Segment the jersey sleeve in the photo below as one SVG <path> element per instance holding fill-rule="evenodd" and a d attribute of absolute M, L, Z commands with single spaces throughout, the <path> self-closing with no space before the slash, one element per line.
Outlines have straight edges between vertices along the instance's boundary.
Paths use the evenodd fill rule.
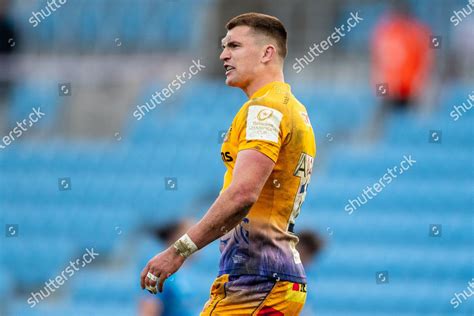
<path fill-rule="evenodd" d="M 237 127 L 239 130 L 239 140 L 238 151 L 249 149 L 254 149 L 264 154 L 275 162 L 277 162 L 281 147 L 288 134 L 287 122 L 288 118 L 284 114 L 281 107 L 264 102 L 252 103 L 242 113 Z"/>

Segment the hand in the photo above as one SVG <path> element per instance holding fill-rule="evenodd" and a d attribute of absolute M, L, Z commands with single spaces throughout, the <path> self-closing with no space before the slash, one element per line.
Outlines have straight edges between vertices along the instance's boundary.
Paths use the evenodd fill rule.
<path fill-rule="evenodd" d="M 150 287 L 154 288 L 158 284 L 158 288 L 159 292 L 162 292 L 164 283 L 166 279 L 178 270 L 184 262 L 185 258 L 177 253 L 174 247 L 173 246 L 155 256 L 150 260 L 142 271 L 140 276 L 141 282 L 141 288 Z M 148 272 L 149 272 L 159 278 L 159 283 L 156 281 L 154 281 L 147 277 Z"/>

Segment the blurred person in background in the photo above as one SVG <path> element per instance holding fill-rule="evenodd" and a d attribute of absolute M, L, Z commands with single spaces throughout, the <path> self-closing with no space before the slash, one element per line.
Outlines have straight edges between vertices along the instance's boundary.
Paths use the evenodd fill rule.
<path fill-rule="evenodd" d="M 301 260 L 304 266 L 308 266 L 313 263 L 313 260 L 317 258 L 317 257 L 325 246 L 325 242 L 324 241 L 319 234 L 310 230 L 302 230 L 298 235 L 299 241 L 296 248 L 300 255 Z"/>
<path fill-rule="evenodd" d="M 452 44 L 450 47 L 450 58 L 447 59 L 448 63 L 448 70 L 446 74 L 445 80 L 458 80 L 461 76 L 463 72 L 470 74 L 471 81 L 474 77 L 474 13 L 471 13 L 473 16 L 464 20 L 459 24 L 453 28 Z M 474 9 L 474 1 L 472 6 Z"/>
<path fill-rule="evenodd" d="M 371 44 L 372 76 L 372 82 L 377 90 L 377 95 L 383 98 L 382 104 L 376 113 L 369 137 L 375 138 L 380 130 L 387 114 L 394 110 L 405 110 L 415 106 L 425 87 L 430 78 L 432 66 L 432 56 L 431 45 L 441 45 L 435 39 L 430 45 L 430 38 L 431 32 L 428 26 L 424 24 L 412 15 L 410 7 L 406 1 L 396 2 L 391 10 L 383 16 L 375 28 Z"/>
<path fill-rule="evenodd" d="M 139 309 L 138 316 L 183 316 L 191 314 L 183 308 L 185 301 L 183 297 L 183 290 L 178 286 L 177 282 L 173 282 L 167 289 L 161 297 L 157 297 L 143 296 L 139 303 Z M 300 255 L 303 266 L 308 267 L 312 265 L 325 247 L 325 242 L 319 234 L 311 230 L 306 229 L 298 233 L 299 241 L 296 248 Z M 187 220 L 180 220 L 152 230 L 153 235 L 161 242 L 167 245 L 171 244 L 192 226 L 192 222 Z M 315 315 L 314 307 L 305 305 L 304 313 L 302 315 L 306 316 Z M 176 276 L 178 279 L 184 271 L 180 270 L 180 274 Z"/>
<path fill-rule="evenodd" d="M 233 18 L 226 25 L 227 33 L 222 42 L 223 50 L 220 57 L 224 67 L 227 85 L 242 89 L 249 99 L 236 115 L 224 139 L 221 149 L 222 160 L 227 168 L 224 178 L 224 184 L 219 196 L 203 218 L 167 250 L 157 255 L 148 262 L 140 276 L 141 286 L 153 292 L 162 291 L 164 281 L 181 267 L 185 259 L 214 240 L 220 238 L 221 259 L 219 273 L 212 286 L 210 297 L 200 315 L 267 315 L 271 313 L 299 316 L 306 300 L 306 277 L 303 265 L 296 249 L 298 239 L 294 232 L 295 221 L 303 204 L 312 172 L 313 163 L 316 153 L 315 136 L 306 109 L 291 92 L 291 87 L 284 82 L 283 67 L 287 51 L 287 32 L 281 21 L 272 16 L 256 13 L 248 13 Z"/>
<path fill-rule="evenodd" d="M 167 289 L 162 296 L 156 296 L 150 297 L 149 295 L 141 297 L 138 308 L 138 316 L 192 316 L 186 307 L 186 297 L 192 295 L 191 290 L 191 285 L 186 283 L 186 276 L 187 270 L 183 268 L 180 272 L 180 274 L 175 276 L 174 282 L 169 282 Z M 182 219 L 162 226 L 150 229 L 153 236 L 163 243 L 165 248 L 173 244 L 173 242 L 189 230 L 193 223 L 192 221 L 186 219 Z"/>
<path fill-rule="evenodd" d="M 16 45 L 17 39 L 16 32 L 11 21 L 8 16 L 9 0 L 0 0 L 0 58 L 7 56 L 14 52 L 16 49 Z"/>
<path fill-rule="evenodd" d="M 317 233 L 311 230 L 306 229 L 298 233 L 299 241 L 296 248 L 300 255 L 301 260 L 305 268 L 311 267 L 321 252 L 325 247 L 325 242 L 321 236 Z M 312 316 L 316 315 L 316 311 L 314 301 L 309 299 L 306 303 L 302 312 L 301 316 Z"/>
<path fill-rule="evenodd" d="M 5 117 L 5 107 L 11 86 L 11 80 L 9 76 L 12 67 L 11 66 L 12 62 L 9 58 L 16 49 L 18 40 L 15 30 L 11 21 L 8 16 L 8 11 L 10 0 L 0 0 L 0 118 Z M 0 132 L 2 128 L 2 123 L 0 120 Z"/>

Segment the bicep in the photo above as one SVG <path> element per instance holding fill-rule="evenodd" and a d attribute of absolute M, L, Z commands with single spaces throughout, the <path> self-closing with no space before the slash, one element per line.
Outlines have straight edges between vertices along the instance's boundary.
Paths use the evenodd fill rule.
<path fill-rule="evenodd" d="M 239 151 L 234 168 L 231 186 L 238 186 L 253 193 L 257 193 L 259 194 L 270 175 L 275 165 L 274 161 L 264 154 L 256 150 L 249 149 Z"/>

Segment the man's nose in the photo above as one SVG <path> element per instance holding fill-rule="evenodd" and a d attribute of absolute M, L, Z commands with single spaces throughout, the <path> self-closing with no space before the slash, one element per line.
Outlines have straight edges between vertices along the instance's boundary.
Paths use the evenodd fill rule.
<path fill-rule="evenodd" d="M 227 49 L 223 49 L 222 54 L 221 52 L 219 59 L 220 57 L 220 60 L 224 61 L 229 59 L 230 57 L 229 51 Z"/>

